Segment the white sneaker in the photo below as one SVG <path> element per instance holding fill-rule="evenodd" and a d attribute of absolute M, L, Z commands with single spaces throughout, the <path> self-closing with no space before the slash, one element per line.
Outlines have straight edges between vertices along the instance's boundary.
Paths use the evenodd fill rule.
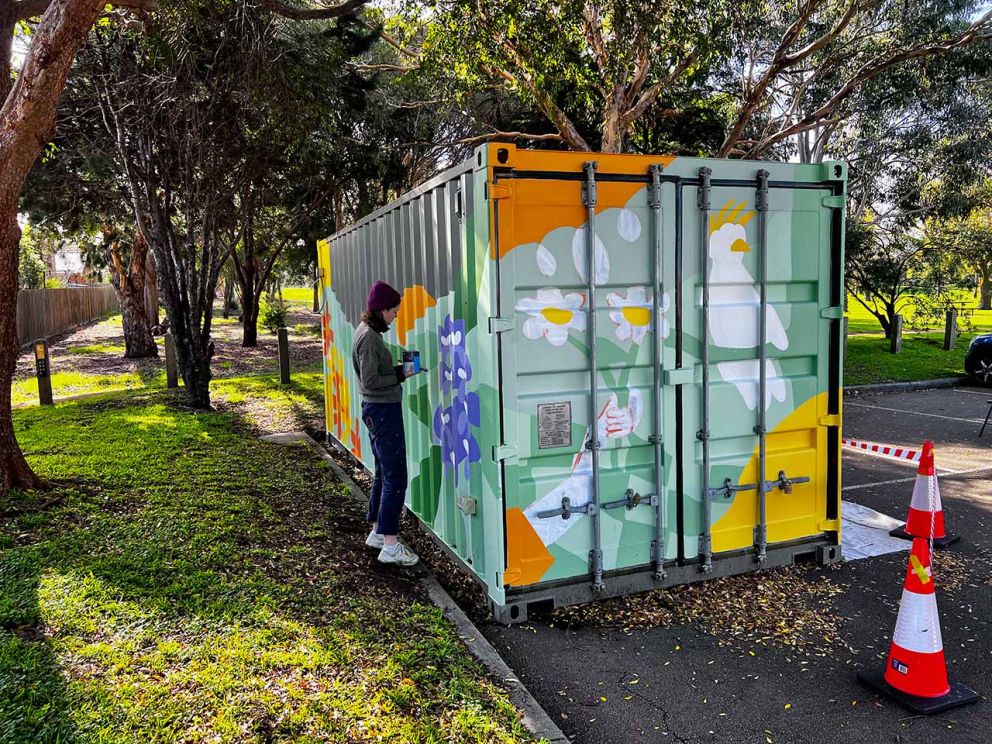
<path fill-rule="evenodd" d="M 419 561 L 419 557 L 411 550 L 406 546 L 398 542 L 392 545 L 384 545 L 379 553 L 378 560 L 383 563 L 404 566 L 413 566 Z"/>
<path fill-rule="evenodd" d="M 380 549 L 384 546 L 384 540 L 383 535 L 379 534 L 375 531 L 371 531 L 365 541 L 365 545 L 371 548 Z"/>

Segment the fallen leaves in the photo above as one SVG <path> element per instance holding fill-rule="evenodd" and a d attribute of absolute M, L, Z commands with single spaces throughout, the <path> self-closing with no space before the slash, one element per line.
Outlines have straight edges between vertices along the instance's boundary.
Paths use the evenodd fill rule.
<path fill-rule="evenodd" d="M 719 579 L 556 610 L 553 614 L 554 623 L 598 627 L 619 627 L 628 630 L 675 626 L 694 622 L 724 642 L 753 643 L 782 646 L 825 655 L 834 644 L 842 644 L 837 630 L 843 621 L 832 609 L 832 599 L 845 589 L 810 567 L 795 566 L 758 573 Z M 756 652 L 748 648 L 747 655 L 755 658 Z M 681 651 L 681 645 L 674 645 L 675 652 Z"/>

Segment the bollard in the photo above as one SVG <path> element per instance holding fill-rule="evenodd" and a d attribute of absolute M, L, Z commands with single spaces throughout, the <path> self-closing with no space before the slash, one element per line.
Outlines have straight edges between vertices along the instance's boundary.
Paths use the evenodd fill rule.
<path fill-rule="evenodd" d="M 164 337 L 165 341 L 166 362 L 167 388 L 171 389 L 178 388 L 178 369 L 175 344 L 174 338 L 171 332 L 167 332 Z"/>
<path fill-rule="evenodd" d="M 903 339 L 903 318 L 901 314 L 896 314 L 893 319 L 892 331 L 890 341 L 890 353 L 897 354 L 901 352 Z"/>
<path fill-rule="evenodd" d="M 956 322 L 957 318 L 957 312 L 956 308 L 951 308 L 946 311 L 945 323 L 944 340 L 943 347 L 945 351 L 953 350 L 955 346 L 957 334 Z"/>
<path fill-rule="evenodd" d="M 40 405 L 54 405 L 51 381 L 50 359 L 47 341 L 43 339 L 39 339 L 34 344 L 34 350 L 36 366 L 36 376 L 38 384 L 39 396 Z"/>
<path fill-rule="evenodd" d="M 279 357 L 280 379 L 281 384 L 289 384 L 291 381 L 289 357 L 289 353 L 288 330 L 284 327 L 278 329 L 278 351 Z"/>

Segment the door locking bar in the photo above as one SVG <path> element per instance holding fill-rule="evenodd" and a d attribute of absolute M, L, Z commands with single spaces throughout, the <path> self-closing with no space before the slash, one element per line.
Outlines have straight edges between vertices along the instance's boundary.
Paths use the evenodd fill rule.
<path fill-rule="evenodd" d="M 766 481 L 766 492 L 772 488 L 776 488 L 787 494 L 792 494 L 794 484 L 810 483 L 810 477 L 787 477 L 785 470 L 780 470 L 777 479 L 773 481 Z"/>
<path fill-rule="evenodd" d="M 733 484 L 732 480 L 728 477 L 724 481 L 722 486 L 714 488 L 707 488 L 707 495 L 712 501 L 719 497 L 727 499 L 731 498 L 737 492 L 757 490 L 757 484 Z"/>
<path fill-rule="evenodd" d="M 597 505 L 591 501 L 581 506 L 572 506 L 568 496 L 562 498 L 562 505 L 560 509 L 550 510 L 538 512 L 536 516 L 539 518 L 561 517 L 564 521 L 568 519 L 574 514 L 584 514 L 595 515 L 598 510 Z"/>
<path fill-rule="evenodd" d="M 632 489 L 627 489 L 623 499 L 602 503 L 600 508 L 605 509 L 610 509 L 623 507 L 629 510 L 641 504 L 649 505 L 653 507 L 658 505 L 658 498 L 656 494 L 652 494 L 643 496 Z"/>

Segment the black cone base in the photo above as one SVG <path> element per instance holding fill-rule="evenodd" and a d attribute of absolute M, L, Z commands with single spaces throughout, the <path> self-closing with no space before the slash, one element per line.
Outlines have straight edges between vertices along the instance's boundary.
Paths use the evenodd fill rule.
<path fill-rule="evenodd" d="M 933 698 L 913 696 L 898 690 L 890 685 L 884 680 L 883 672 L 870 672 L 860 671 L 857 675 L 859 682 L 893 699 L 916 714 L 928 715 L 952 709 L 960 706 L 978 701 L 980 697 L 978 693 L 959 683 L 953 683 L 948 693 L 940 697 Z"/>
<path fill-rule="evenodd" d="M 934 548 L 946 548 L 960 540 L 960 535 L 948 532 L 943 538 L 934 538 L 933 542 Z M 903 539 L 910 540 L 914 539 L 914 536 L 905 531 L 905 524 L 901 527 L 895 528 L 889 532 L 890 536 Z"/>

